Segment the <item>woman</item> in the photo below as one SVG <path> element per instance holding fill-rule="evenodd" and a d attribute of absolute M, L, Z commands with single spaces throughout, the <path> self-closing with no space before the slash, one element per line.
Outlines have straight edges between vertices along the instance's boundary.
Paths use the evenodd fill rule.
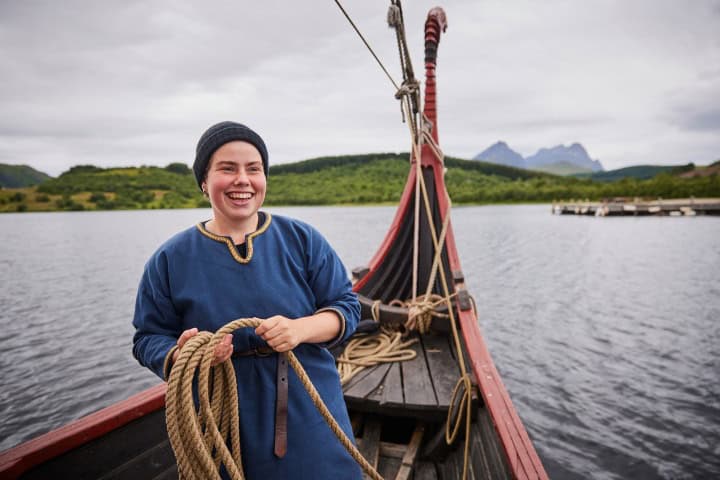
<path fill-rule="evenodd" d="M 300 221 L 259 211 L 265 198 L 269 156 L 261 136 L 246 126 L 232 122 L 222 122 L 207 129 L 198 142 L 193 170 L 199 186 L 211 203 L 214 218 L 176 234 L 159 248 L 148 261 L 139 286 L 134 317 L 135 331 L 133 353 L 138 361 L 165 380 L 186 341 L 202 329 L 213 332 L 233 319 L 252 317 L 265 319 L 254 331 L 244 328 L 225 338 L 214 351 L 215 365 L 232 357 L 238 388 L 243 467 L 248 479 L 310 478 L 315 479 L 361 478 L 360 469 L 329 429 L 292 370 L 286 375 L 287 362 L 275 353 L 293 350 L 335 418 L 351 439 L 352 433 L 334 361 L 327 348 L 346 340 L 353 332 L 359 319 L 359 305 L 342 263 L 324 238 L 312 227 Z"/>

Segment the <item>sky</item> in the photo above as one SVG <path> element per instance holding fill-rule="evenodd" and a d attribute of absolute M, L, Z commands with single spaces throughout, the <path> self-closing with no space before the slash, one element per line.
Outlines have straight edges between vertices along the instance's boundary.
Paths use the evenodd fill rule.
<path fill-rule="evenodd" d="M 137 0 L 109 1 L 0 1 L 0 163 L 25 164 L 55 176 L 75 165 L 117 166 L 164 165 L 177 161 L 192 165 L 197 140 L 207 127 L 222 120 L 236 120 L 254 128 L 267 142 L 271 165 L 330 155 L 410 151 L 410 137 L 392 86 L 332 0 L 292 1 Z M 440 145 L 446 155 L 469 159 L 500 139 L 524 157 L 557 145 L 578 142 L 607 169 L 644 164 L 708 164 L 720 158 L 720 0 L 445 0 L 448 28 L 439 45 L 437 78 Z M 401 79 L 396 41 L 385 20 L 389 1 L 341 0 L 343 5 L 398 83 Z M 437 1 L 407 0 L 402 2 L 408 39 L 416 74 L 423 75 L 423 24 L 428 11 Z"/>

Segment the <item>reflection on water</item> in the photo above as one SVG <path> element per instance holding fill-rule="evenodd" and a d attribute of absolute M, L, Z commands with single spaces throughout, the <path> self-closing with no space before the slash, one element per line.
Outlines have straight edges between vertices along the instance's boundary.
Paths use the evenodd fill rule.
<path fill-rule="evenodd" d="M 552 478 L 697 478 L 720 475 L 720 313 L 720 221 L 716 218 L 597 218 L 551 216 L 547 206 L 456 207 L 453 212 L 453 227 L 468 285 L 480 309 L 480 326 L 514 402 Z M 210 216 L 209 210 L 8 214 L 0 216 L 2 290 L 0 304 L 2 388 L 0 392 L 0 450 L 9 447 L 156 384 L 159 380 L 135 363 L 131 356 L 132 316 L 135 291 L 144 263 L 153 250 L 172 234 Z M 328 237 L 349 268 L 368 263 L 394 215 L 394 207 L 300 207 L 269 209 L 309 221 Z"/>

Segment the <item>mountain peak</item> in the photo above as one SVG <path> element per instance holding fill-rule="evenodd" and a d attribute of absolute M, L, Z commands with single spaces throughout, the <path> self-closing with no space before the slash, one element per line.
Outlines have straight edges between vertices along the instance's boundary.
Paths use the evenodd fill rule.
<path fill-rule="evenodd" d="M 519 168 L 534 169 L 556 164 L 564 164 L 568 166 L 576 166 L 583 170 L 604 171 L 602 164 L 597 160 L 592 159 L 583 145 L 577 141 L 567 146 L 562 144 L 549 148 L 540 148 L 534 155 L 524 158 L 519 154 L 511 149 L 504 141 L 498 141 L 472 159 L 485 161 Z"/>
<path fill-rule="evenodd" d="M 498 141 L 474 157 L 473 160 L 479 160 L 519 168 L 526 168 L 524 158 L 518 153 L 513 150 L 503 141 Z"/>
<path fill-rule="evenodd" d="M 576 142 L 567 147 L 563 145 L 558 145 L 548 150 L 542 148 L 535 154 L 525 159 L 529 169 L 541 167 L 553 164 L 564 163 L 573 165 L 593 171 L 600 171 L 604 170 L 599 161 L 591 159 L 583 145 Z"/>

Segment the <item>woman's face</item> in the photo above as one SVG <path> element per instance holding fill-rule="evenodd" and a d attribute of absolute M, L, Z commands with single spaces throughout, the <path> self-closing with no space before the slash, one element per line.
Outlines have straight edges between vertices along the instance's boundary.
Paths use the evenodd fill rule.
<path fill-rule="evenodd" d="M 263 169 L 262 157 L 257 149 L 250 143 L 242 141 L 233 141 L 223 145 L 212 155 L 205 180 L 205 184 L 216 222 L 220 222 L 228 227 L 237 227 L 254 228 L 257 221 L 256 213 L 264 202 L 266 190 L 266 179 Z"/>

